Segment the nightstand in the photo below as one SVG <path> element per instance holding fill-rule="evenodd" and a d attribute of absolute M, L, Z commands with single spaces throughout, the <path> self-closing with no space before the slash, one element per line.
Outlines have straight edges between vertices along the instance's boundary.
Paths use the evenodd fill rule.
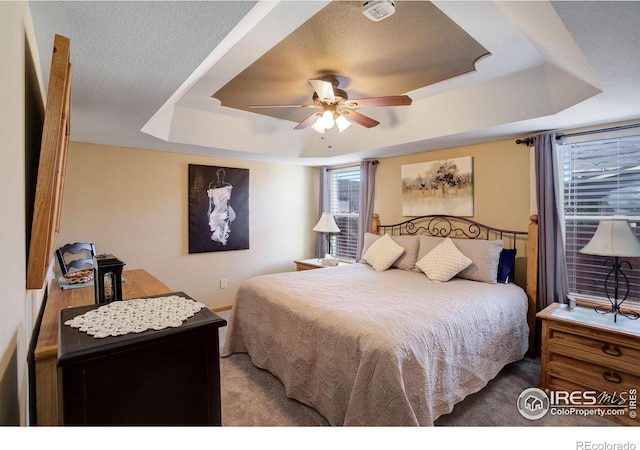
<path fill-rule="evenodd" d="M 555 303 L 536 314 L 542 321 L 541 382 L 541 388 L 556 391 L 596 391 L 599 395 L 604 392 L 612 396 L 626 396 L 625 404 L 629 406 L 625 414 L 605 417 L 625 425 L 640 425 L 640 419 L 636 416 L 640 409 L 633 397 L 640 388 L 640 322 L 620 318 L 614 323 L 612 315 L 598 314 L 593 308 L 578 306 L 571 312 L 565 304 Z"/>
<path fill-rule="evenodd" d="M 322 268 L 333 268 L 343 266 L 349 264 L 348 262 L 340 261 L 339 260 L 338 265 L 334 266 L 324 265 L 320 262 L 322 261 L 317 258 L 310 258 L 312 259 L 298 260 L 293 261 L 296 265 L 296 271 L 308 270 Z"/>

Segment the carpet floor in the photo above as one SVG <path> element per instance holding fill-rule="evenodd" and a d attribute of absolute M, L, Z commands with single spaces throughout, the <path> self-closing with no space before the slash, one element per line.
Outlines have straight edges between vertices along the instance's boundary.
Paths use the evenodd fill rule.
<path fill-rule="evenodd" d="M 328 426 L 327 420 L 314 409 L 286 396 L 283 384 L 268 371 L 255 367 L 247 354 L 235 354 L 221 359 L 221 391 L 222 425 L 234 427 L 251 426 L 305 426 L 309 427 Z M 540 360 L 526 358 L 507 366 L 481 391 L 466 398 L 455 406 L 454 410 L 449 414 L 442 416 L 434 423 L 437 426 L 611 426 L 616 424 L 600 417 L 575 415 L 559 416 L 549 414 L 538 420 L 530 420 L 522 416 L 517 409 L 516 402 L 519 395 L 525 389 L 538 386 L 540 374 Z M 220 342 L 222 347 L 226 334 L 226 327 L 220 329 Z M 229 310 L 217 314 L 229 321 Z"/>

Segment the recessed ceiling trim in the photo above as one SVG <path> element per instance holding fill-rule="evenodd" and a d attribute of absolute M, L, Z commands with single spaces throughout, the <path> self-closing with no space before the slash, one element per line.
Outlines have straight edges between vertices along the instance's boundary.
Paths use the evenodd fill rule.
<path fill-rule="evenodd" d="M 341 89 L 348 90 L 350 98 L 363 98 L 398 95 L 474 71 L 476 61 L 490 52 L 429 1 L 400 2 L 394 15 L 382 22 L 372 22 L 362 15 L 362 1 L 335 1 L 325 7 L 212 94 L 223 106 L 298 122 L 308 117 L 308 111 L 294 108 L 271 108 L 251 109 L 250 105 L 314 104 L 308 80 L 332 75 L 338 77 Z"/>
<path fill-rule="evenodd" d="M 158 137 L 165 134 L 161 128 L 167 125 L 158 119 L 166 115 L 161 109 L 169 109 L 174 104 L 205 110 L 216 110 L 224 115 L 225 110 L 220 108 L 219 103 L 210 101 L 209 95 L 203 95 L 217 89 L 252 61 L 261 55 L 329 2 L 330 1 L 305 1 L 301 2 L 259 1 L 180 87 L 148 121 L 140 130 L 144 133 Z"/>
<path fill-rule="evenodd" d="M 551 3 L 538 1 L 520 2 L 499 2 L 497 4 L 507 17 L 532 44 L 547 62 L 555 66 L 560 67 L 574 76 L 595 87 L 601 89 L 600 82 L 572 36 L 558 15 Z M 535 17 L 535 22 L 529 19 Z"/>
<path fill-rule="evenodd" d="M 436 1 L 432 3 L 492 54 L 475 62 L 475 71 L 406 93 L 414 100 L 411 107 L 371 109 L 368 113 L 382 124 L 374 129 L 360 130 L 352 126 L 342 137 L 328 133 L 321 139 L 309 130 L 292 131 L 293 122 L 223 107 L 210 96 L 330 2 L 297 1 L 62 1 L 28 1 L 42 72 L 47 77 L 54 34 L 69 36 L 74 70 L 71 139 L 76 142 L 212 156 L 311 165 L 345 163 L 368 157 L 381 158 L 527 135 L 544 130 L 569 130 L 635 120 L 640 116 L 640 59 L 635 57 L 640 36 L 640 2 L 552 1 Z M 221 57 L 214 63 L 206 59 L 230 31 L 242 34 L 233 43 L 230 38 L 217 49 Z M 499 100 L 487 99 L 488 83 L 499 78 L 504 90 L 493 90 Z M 192 134 L 177 129 L 194 116 L 201 128 Z M 139 131 L 155 115 L 156 136 Z M 355 78 L 345 89 L 354 98 L 361 95 Z M 514 75 L 531 69 L 536 76 L 526 85 L 517 85 L 527 77 Z M 208 72 L 188 76 L 201 63 L 211 67 Z M 233 29 L 241 21 L 249 30 Z M 398 9 L 411 2 L 398 1 Z M 469 101 L 469 95 L 478 95 L 475 101 Z M 380 23 L 392 21 L 395 14 Z M 473 93 L 476 85 L 482 92 Z"/>
<path fill-rule="evenodd" d="M 597 95 L 600 91 L 556 67 L 543 64 L 532 68 L 474 85 L 436 95 L 413 103 L 410 107 L 394 108 L 367 108 L 367 114 L 382 122 L 378 127 L 371 129 L 349 127 L 348 136 L 331 133 L 318 137 L 317 133 L 292 130 L 288 122 L 274 119 L 257 121 L 253 119 L 223 115 L 177 106 L 173 111 L 171 141 L 215 148 L 228 148 L 236 151 L 256 153 L 275 152 L 282 156 L 302 156 L 312 158 L 343 155 L 409 144 L 413 142 L 467 133 L 476 133 L 483 129 L 552 115 L 567 107 Z M 243 140 L 236 140 L 235 134 L 245 136 Z"/>

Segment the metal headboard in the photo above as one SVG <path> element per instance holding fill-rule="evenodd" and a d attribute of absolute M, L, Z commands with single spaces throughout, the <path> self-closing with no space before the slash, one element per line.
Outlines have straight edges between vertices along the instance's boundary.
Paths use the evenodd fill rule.
<path fill-rule="evenodd" d="M 529 328 L 529 338 L 530 342 L 528 356 L 537 356 L 536 334 L 537 290 L 538 260 L 538 215 L 531 215 L 527 232 L 506 230 L 490 227 L 462 217 L 443 215 L 432 215 L 416 217 L 403 222 L 391 225 L 380 225 L 378 214 L 373 214 L 372 233 L 376 234 L 407 235 L 429 235 L 437 237 L 452 237 L 474 239 L 489 239 L 494 236 L 498 239 L 512 240 L 512 248 L 516 248 L 516 240 L 520 237 L 521 242 L 525 244 L 526 264 L 526 279 L 524 287 L 528 298 L 528 311 L 527 315 Z"/>
<path fill-rule="evenodd" d="M 517 231 L 500 229 L 488 226 L 463 217 L 446 215 L 431 215 L 416 217 L 397 224 L 385 225 L 380 225 L 378 214 L 374 214 L 372 229 L 373 234 L 408 235 L 425 235 L 437 237 L 445 237 L 469 239 L 499 239 L 509 241 L 515 249 L 517 237 L 526 240 L 528 235 L 528 231 Z"/>

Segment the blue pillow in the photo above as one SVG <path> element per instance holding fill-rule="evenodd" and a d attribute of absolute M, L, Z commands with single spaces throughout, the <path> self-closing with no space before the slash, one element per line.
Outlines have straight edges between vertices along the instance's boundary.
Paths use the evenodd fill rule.
<path fill-rule="evenodd" d="M 497 277 L 497 282 L 507 284 L 513 282 L 514 277 L 515 267 L 516 249 L 502 249 L 500 254 Z"/>

